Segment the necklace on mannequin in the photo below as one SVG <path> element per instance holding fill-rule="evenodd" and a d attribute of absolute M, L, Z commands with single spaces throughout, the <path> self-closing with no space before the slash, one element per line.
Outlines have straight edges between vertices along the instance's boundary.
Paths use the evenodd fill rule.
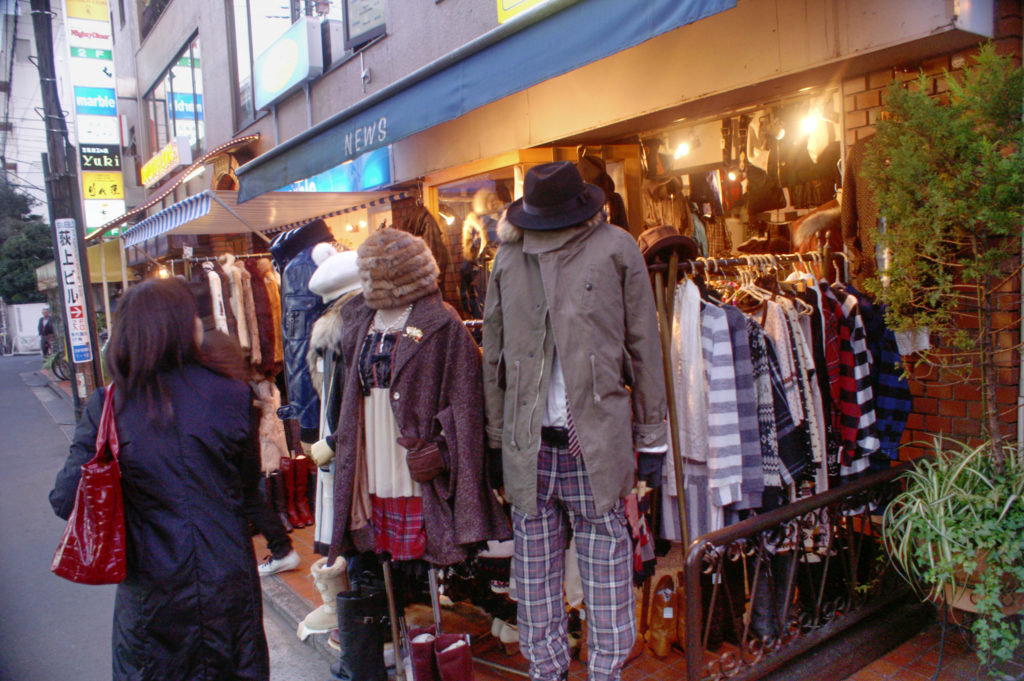
<path fill-rule="evenodd" d="M 401 329 L 406 323 L 413 307 L 412 302 L 405 308 L 400 310 L 390 309 L 378 309 L 375 313 L 372 326 L 373 330 L 381 334 L 380 347 L 383 348 L 384 336 L 395 333 Z M 393 319 L 389 322 L 388 318 L 397 311 L 398 316 Z"/>

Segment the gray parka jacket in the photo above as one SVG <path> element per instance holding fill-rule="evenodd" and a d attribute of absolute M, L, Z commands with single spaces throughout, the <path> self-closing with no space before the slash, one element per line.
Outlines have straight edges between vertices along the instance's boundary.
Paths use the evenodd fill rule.
<path fill-rule="evenodd" d="M 486 428 L 489 446 L 502 449 L 505 495 L 516 508 L 528 514 L 537 513 L 537 458 L 555 347 L 558 351 L 570 407 L 598 513 L 605 513 L 634 486 L 635 448 L 654 449 L 666 444 L 666 402 L 661 348 L 652 289 L 641 252 L 629 233 L 604 221 L 600 213 L 582 225 L 553 231 L 522 230 L 503 220 L 498 232 L 502 242 L 494 262 L 485 306 L 483 331 Z"/>

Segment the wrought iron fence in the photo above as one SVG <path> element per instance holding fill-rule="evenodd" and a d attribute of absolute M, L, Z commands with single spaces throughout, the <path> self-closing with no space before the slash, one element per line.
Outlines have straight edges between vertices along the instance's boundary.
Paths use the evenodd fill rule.
<path fill-rule="evenodd" d="M 702 536 L 691 545 L 684 565 L 686 622 L 684 646 L 688 681 L 757 679 L 906 595 L 909 588 L 884 559 L 880 538 L 881 513 L 896 491 L 896 479 L 906 468 L 901 467 L 872 474 L 847 485 L 799 501 Z"/>

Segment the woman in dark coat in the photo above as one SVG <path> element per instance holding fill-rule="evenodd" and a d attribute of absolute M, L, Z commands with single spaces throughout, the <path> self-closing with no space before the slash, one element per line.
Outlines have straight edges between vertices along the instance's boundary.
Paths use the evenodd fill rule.
<path fill-rule="evenodd" d="M 248 385 L 205 368 L 199 350 L 202 334 L 195 299 L 182 281 L 150 280 L 131 288 L 122 299 L 106 354 L 106 364 L 113 379 L 127 538 L 127 577 L 117 588 L 113 630 L 113 679 L 118 680 L 265 680 L 269 678 L 268 650 L 262 623 L 262 602 L 256 563 L 245 515 L 245 506 L 259 503 L 257 431 L 252 416 L 252 397 Z M 69 517 L 83 464 L 93 457 L 104 391 L 98 389 L 88 400 L 63 470 L 59 473 L 49 499 L 58 517 Z"/>

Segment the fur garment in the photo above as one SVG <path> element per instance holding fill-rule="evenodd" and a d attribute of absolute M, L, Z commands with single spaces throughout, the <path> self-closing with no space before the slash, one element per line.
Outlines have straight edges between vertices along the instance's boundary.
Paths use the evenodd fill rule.
<path fill-rule="evenodd" d="M 270 474 L 279 470 L 281 457 L 287 455 L 287 443 L 282 422 L 277 415 L 277 410 L 281 405 L 280 394 L 275 384 L 267 379 L 255 384 L 255 392 L 258 399 L 261 412 L 261 416 L 258 430 L 260 445 L 261 471 L 265 474 Z"/>
<path fill-rule="evenodd" d="M 831 232 L 838 232 L 840 227 L 841 213 L 840 207 L 836 206 L 807 215 L 801 220 L 794 231 L 794 245 L 798 250 L 802 250 L 804 245 L 813 237 L 819 234 L 819 232 L 824 232 L 818 243 L 827 243 L 829 240 L 827 235 Z"/>
<path fill-rule="evenodd" d="M 395 229 L 385 228 L 370 235 L 358 248 L 358 264 L 366 306 L 372 309 L 389 309 L 405 306 L 437 290 L 439 270 L 434 258 L 423 239 Z"/>
<path fill-rule="evenodd" d="M 350 300 L 357 295 L 358 291 L 350 291 L 333 301 L 313 325 L 310 338 L 309 347 L 306 358 L 312 384 L 318 395 L 323 399 L 323 378 L 318 359 L 332 353 L 340 352 L 343 333 L 343 327 L 340 309 Z"/>
<path fill-rule="evenodd" d="M 272 352 L 270 357 L 264 357 L 264 362 L 274 364 L 283 363 L 282 312 L 281 308 L 280 281 L 279 275 L 274 270 L 270 260 L 265 258 L 257 260 L 256 270 L 261 279 L 268 294 L 270 305 Z M 262 353 L 267 353 L 267 349 L 263 349 Z"/>

